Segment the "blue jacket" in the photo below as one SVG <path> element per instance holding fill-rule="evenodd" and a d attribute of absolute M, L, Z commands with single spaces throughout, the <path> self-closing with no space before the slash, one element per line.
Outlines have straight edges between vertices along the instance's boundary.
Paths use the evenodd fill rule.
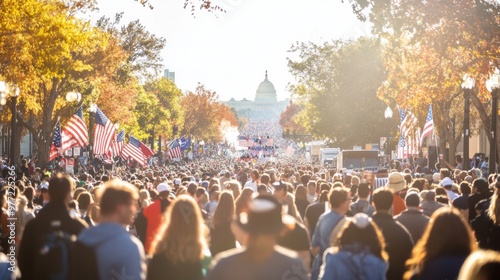
<path fill-rule="evenodd" d="M 374 255 L 367 250 L 362 250 L 354 251 L 341 249 L 339 252 L 335 253 L 330 250 L 325 252 L 324 260 L 319 277 L 320 280 L 346 279 L 359 280 L 386 280 L 386 272 L 388 268 L 388 264 L 382 259 Z"/>
<path fill-rule="evenodd" d="M 94 248 L 96 254 L 100 277 L 100 279 L 145 279 L 145 269 L 144 265 L 145 261 L 144 251 L 142 243 L 135 237 L 128 233 L 123 226 L 115 223 L 101 223 L 82 232 L 78 238 L 81 242 L 90 247 Z"/>

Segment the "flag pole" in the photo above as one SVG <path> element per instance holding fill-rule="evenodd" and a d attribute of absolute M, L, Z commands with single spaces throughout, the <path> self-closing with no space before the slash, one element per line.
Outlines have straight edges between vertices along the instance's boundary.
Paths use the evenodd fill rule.
<path fill-rule="evenodd" d="M 434 135 L 436 147 L 437 158 L 437 162 L 440 163 L 441 159 L 440 160 L 439 152 L 438 137 L 436 133 L 434 131 Z"/>

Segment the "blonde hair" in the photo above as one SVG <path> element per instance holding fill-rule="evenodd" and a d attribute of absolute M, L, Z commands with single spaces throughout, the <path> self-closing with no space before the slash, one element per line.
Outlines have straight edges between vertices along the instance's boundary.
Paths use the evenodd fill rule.
<path fill-rule="evenodd" d="M 500 194 L 499 196 L 500 189 L 497 188 L 491 199 L 491 202 L 489 207 L 488 214 L 491 219 L 495 225 L 499 225 L 500 223 Z"/>
<path fill-rule="evenodd" d="M 166 221 L 158 233 L 152 245 L 151 254 L 163 254 L 173 263 L 199 262 L 203 257 L 203 250 L 207 249 L 206 240 L 204 234 L 204 229 L 203 218 L 196 202 L 190 195 L 180 195 L 167 210 L 165 214 L 165 221 Z"/>
<path fill-rule="evenodd" d="M 241 192 L 241 185 L 238 181 L 234 180 L 231 180 L 224 183 L 224 189 L 231 190 L 233 194 L 233 196 L 235 200 L 240 196 Z"/>
<path fill-rule="evenodd" d="M 471 254 L 466 260 L 462 266 L 457 280 L 467 280 L 471 279 L 480 280 L 487 280 L 492 279 L 491 277 L 492 271 L 490 271 L 489 267 L 492 266 L 500 267 L 500 253 L 493 251 L 487 251 L 481 250 Z"/>
<path fill-rule="evenodd" d="M 139 200 L 140 206 L 141 208 L 145 208 L 150 205 L 150 196 L 149 191 L 145 189 L 141 189 L 139 193 Z"/>

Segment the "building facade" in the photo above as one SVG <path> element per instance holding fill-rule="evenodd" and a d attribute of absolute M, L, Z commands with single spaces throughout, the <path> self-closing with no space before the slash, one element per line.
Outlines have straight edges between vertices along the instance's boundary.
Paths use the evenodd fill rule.
<path fill-rule="evenodd" d="M 276 90 L 273 84 L 269 81 L 267 72 L 266 70 L 265 79 L 259 85 L 257 89 L 254 101 L 249 100 L 245 98 L 238 101 L 232 98 L 228 101 L 220 101 L 224 104 L 235 109 L 238 114 L 251 118 L 266 117 L 264 118 L 274 117 L 279 118 L 280 114 L 286 109 L 290 102 L 289 98 L 281 101 L 277 100 Z"/>

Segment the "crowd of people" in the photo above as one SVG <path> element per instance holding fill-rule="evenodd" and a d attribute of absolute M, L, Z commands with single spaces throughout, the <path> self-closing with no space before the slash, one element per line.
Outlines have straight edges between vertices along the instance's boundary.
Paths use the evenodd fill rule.
<path fill-rule="evenodd" d="M 2 172 L 0 203 L 2 207 L 0 242 L 3 252 L 0 256 L 0 279 L 207 279 L 212 280 L 239 279 L 496 279 L 500 272 L 500 177 L 493 174 L 485 178 L 480 168 L 466 171 L 441 168 L 430 174 L 428 168 L 396 163 L 387 169 L 359 173 L 312 165 L 300 157 L 278 158 L 274 161 L 246 162 L 234 158 L 214 155 L 206 158 L 160 166 L 130 167 L 126 166 L 68 174 L 36 168 L 17 170 L 15 188 L 8 187 L 8 172 Z M 15 236 L 12 242 L 9 217 L 15 220 Z M 15 211 L 9 211 L 9 198 L 15 199 Z M 9 252 L 14 245 L 15 257 Z"/>

